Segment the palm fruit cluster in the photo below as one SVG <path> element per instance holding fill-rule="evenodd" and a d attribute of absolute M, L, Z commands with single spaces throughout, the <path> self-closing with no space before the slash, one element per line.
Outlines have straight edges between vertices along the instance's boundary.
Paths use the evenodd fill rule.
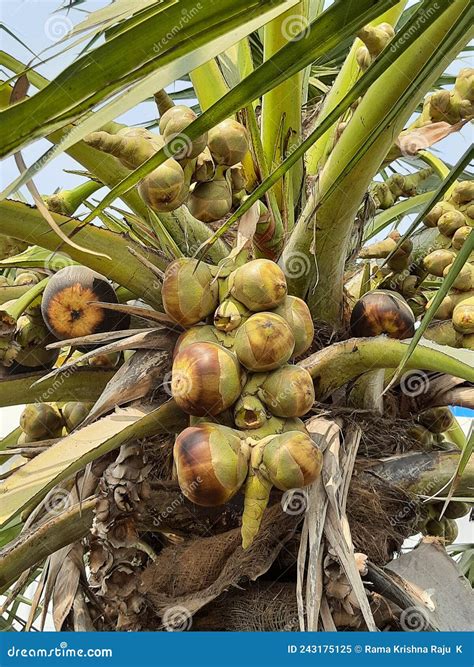
<path fill-rule="evenodd" d="M 456 539 L 458 535 L 458 528 L 456 520 L 465 516 L 470 512 L 470 504 L 459 501 L 452 501 L 446 506 L 442 518 L 441 515 L 444 505 L 444 501 L 435 501 L 428 505 L 427 512 L 418 525 L 418 531 L 425 535 L 438 537 L 447 545 L 452 544 Z"/>
<path fill-rule="evenodd" d="M 305 302 L 287 294 L 286 277 L 276 263 L 265 259 L 258 259 L 228 269 L 225 263 L 217 268 L 193 259 L 181 258 L 172 263 L 165 272 L 162 289 L 163 304 L 166 313 L 185 329 L 177 341 L 172 367 L 171 392 L 176 402 L 190 417 L 190 426 L 177 437 L 174 450 L 178 479 L 184 494 L 194 502 L 204 505 L 218 505 L 226 502 L 244 487 L 245 493 L 242 533 L 244 547 L 249 546 L 257 532 L 272 486 L 284 491 L 305 486 L 313 481 L 320 472 L 321 456 L 299 419 L 310 410 L 314 401 L 313 380 L 306 370 L 289 362 L 310 348 L 314 333 L 312 318 Z"/>
<path fill-rule="evenodd" d="M 421 125 L 443 121 L 453 125 L 465 119 L 471 119 L 474 115 L 474 68 L 470 67 L 461 69 L 456 78 L 453 90 L 439 90 L 428 97 L 424 104 L 422 113 L 417 125 Z"/>
<path fill-rule="evenodd" d="M 161 117 L 159 123 L 160 135 L 155 134 L 143 128 L 124 128 L 115 135 L 101 131 L 90 134 L 84 141 L 95 148 L 113 155 L 128 169 L 135 169 L 166 145 L 168 151 L 174 155 L 146 176 L 139 184 L 139 193 L 145 203 L 156 212 L 171 212 L 185 203 L 193 217 L 208 224 L 221 219 L 237 206 L 245 195 L 246 180 L 242 163 L 249 149 L 249 142 L 246 128 L 234 119 L 226 119 L 201 136 L 191 141 L 186 134 L 186 129 L 197 117 L 193 110 L 183 105 L 170 107 Z"/>
<path fill-rule="evenodd" d="M 435 407 L 423 411 L 417 417 L 417 422 L 409 431 L 409 435 L 420 444 L 422 449 L 429 451 L 435 448 L 442 448 L 445 446 L 449 449 L 453 445 L 446 441 L 444 436 L 449 430 L 453 424 L 454 420 L 451 410 L 447 407 Z"/>
<path fill-rule="evenodd" d="M 429 227 L 436 227 L 439 233 L 436 242 L 437 249 L 426 255 L 423 261 L 425 270 L 430 274 L 440 278 L 447 275 L 456 256 L 474 227 L 474 181 L 464 181 L 456 184 L 448 197 L 439 203 L 425 216 L 424 224 Z M 440 305 L 435 315 L 437 320 L 451 320 L 450 337 L 446 344 L 474 349 L 474 257 L 470 257 L 461 270 L 453 283 L 452 289 Z"/>
<path fill-rule="evenodd" d="M 93 403 L 70 402 L 60 405 L 53 403 L 38 402 L 26 406 L 23 411 L 20 417 L 20 426 L 21 432 L 18 439 L 18 445 L 23 445 L 50 439 L 59 438 L 70 433 L 82 423 L 89 413 Z"/>
<path fill-rule="evenodd" d="M 395 173 L 384 181 L 378 181 L 373 183 L 370 190 L 374 203 L 376 209 L 387 209 L 393 206 L 400 197 L 413 197 L 418 193 L 418 189 L 421 183 L 434 173 L 432 169 L 428 167 L 413 173 L 404 175 Z"/>

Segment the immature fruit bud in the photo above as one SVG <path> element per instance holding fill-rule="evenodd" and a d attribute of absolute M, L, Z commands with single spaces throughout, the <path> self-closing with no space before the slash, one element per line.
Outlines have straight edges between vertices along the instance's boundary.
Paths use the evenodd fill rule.
<path fill-rule="evenodd" d="M 232 206 L 232 192 L 226 179 L 217 179 L 210 182 L 197 183 L 187 199 L 187 206 L 191 214 L 200 221 L 208 223 L 216 221 L 221 219 L 228 214 Z"/>
<path fill-rule="evenodd" d="M 21 315 L 17 322 L 17 328 L 15 334 L 15 340 L 21 347 L 16 358 L 16 363 L 27 368 L 51 367 L 56 360 L 59 354 L 59 350 L 47 350 L 45 346 L 55 341 L 54 337 L 47 328 L 41 317 L 34 317 L 27 315 Z"/>
<path fill-rule="evenodd" d="M 105 277 L 85 267 L 79 266 L 68 266 L 59 271 L 51 277 L 44 291 L 41 306 L 41 311 L 44 322 L 57 339 L 61 340 L 84 336 L 97 333 L 127 329 L 129 325 L 129 316 L 121 313 L 109 310 L 92 302 L 118 303 L 114 289 Z"/>
<path fill-rule="evenodd" d="M 265 407 L 257 397 L 249 395 L 250 396 L 241 396 L 236 403 L 234 410 L 234 420 L 237 427 L 244 430 L 261 428 L 266 423 L 268 418 Z"/>
<path fill-rule="evenodd" d="M 13 285 L 17 286 L 26 285 L 31 285 L 36 284 L 40 282 L 40 278 L 38 274 L 30 271 L 26 272 L 26 271 L 17 272 Z"/>
<path fill-rule="evenodd" d="M 282 317 L 288 324 L 294 336 L 295 340 L 294 356 L 299 356 L 308 350 L 313 341 L 314 335 L 314 325 L 310 310 L 305 301 L 297 297 L 287 295 L 284 300 L 274 311 L 274 312 Z"/>
<path fill-rule="evenodd" d="M 284 417 L 299 417 L 305 415 L 311 408 L 315 399 L 314 388 L 312 378 L 306 369 L 295 365 L 286 365 L 270 373 L 259 389 L 258 394 L 265 404 L 275 416 Z"/>
<path fill-rule="evenodd" d="M 440 216 L 437 224 L 439 232 L 447 236 L 451 237 L 455 233 L 457 229 L 464 226 L 466 221 L 465 216 L 461 212 L 457 210 L 452 210 L 454 211 L 449 211 Z"/>
<path fill-rule="evenodd" d="M 462 226 L 456 230 L 452 238 L 452 245 L 455 250 L 460 250 L 466 240 L 473 229 L 472 227 L 468 226 Z"/>
<path fill-rule="evenodd" d="M 34 439 L 47 439 L 60 436 L 63 425 L 62 418 L 57 408 L 45 403 L 37 403 L 26 406 L 20 417 L 20 425 L 23 431 L 29 436 Z"/>
<path fill-rule="evenodd" d="M 431 408 L 422 412 L 418 417 L 419 422 L 432 433 L 443 433 L 449 429 L 453 423 L 453 416 L 448 407 L 438 407 L 436 408 Z"/>
<path fill-rule="evenodd" d="M 225 165 L 230 167 L 242 161 L 249 150 L 248 136 L 247 131 L 243 125 L 232 119 L 226 119 L 210 130 L 208 134 L 208 146 L 214 159 L 217 164 Z"/>
<path fill-rule="evenodd" d="M 226 332 L 232 331 L 238 327 L 239 327 L 243 319 L 249 314 L 245 306 L 233 298 L 228 298 L 221 303 L 216 310 L 214 316 L 214 324 L 217 329 Z"/>
<path fill-rule="evenodd" d="M 256 259 L 235 270 L 229 277 L 229 285 L 232 296 L 242 303 L 250 310 L 255 312 L 269 310 L 274 308 L 283 302 L 287 293 L 287 285 L 284 273 L 276 263 L 267 259 Z"/>
<path fill-rule="evenodd" d="M 357 49 L 356 56 L 357 63 L 362 71 L 364 71 L 368 69 L 372 61 L 372 58 L 366 46 L 362 46 Z"/>
<path fill-rule="evenodd" d="M 401 295 L 385 290 L 374 290 L 364 295 L 355 305 L 351 315 L 350 326 L 351 334 L 356 337 L 376 336 L 385 333 L 389 338 L 403 339 L 413 337 L 415 319 L 412 311 Z"/>
<path fill-rule="evenodd" d="M 191 258 L 179 258 L 170 264 L 165 271 L 162 288 L 162 298 L 165 312 L 183 327 L 187 327 L 200 321 L 214 311 L 218 302 L 218 283 L 214 280 L 208 265 Z"/>
<path fill-rule="evenodd" d="M 469 291 L 474 287 L 474 271 L 473 267 L 470 263 L 466 263 L 461 269 L 452 284 L 453 288 L 464 292 Z M 452 263 L 445 268 L 443 272 L 443 276 L 446 277 L 451 269 Z"/>
<path fill-rule="evenodd" d="M 462 99 L 466 99 L 470 101 L 474 101 L 474 68 L 468 67 L 460 70 L 456 78 L 455 85 L 455 89 Z"/>
<path fill-rule="evenodd" d="M 204 342 L 191 344 L 178 352 L 173 362 L 171 388 L 173 397 L 180 408 L 189 414 L 197 416 L 216 415 L 228 408 L 236 401 L 240 394 L 242 386 L 242 377 L 239 364 L 234 354 L 218 344 Z"/>
<path fill-rule="evenodd" d="M 307 433 L 296 431 L 290 431 L 274 437 L 266 444 L 263 453 L 263 465 L 266 474 L 274 486 L 283 491 L 302 488 L 314 482 L 320 474 L 322 466 L 322 454 Z"/>
<path fill-rule="evenodd" d="M 469 298 L 464 300 L 455 307 L 453 312 L 452 319 L 453 325 L 456 330 L 463 334 L 474 334 L 474 297 Z"/>
<path fill-rule="evenodd" d="M 388 23 L 384 22 L 376 26 L 368 25 L 363 27 L 358 33 L 358 37 L 363 41 L 371 55 L 375 57 L 382 51 L 395 34 L 393 27 Z"/>
<path fill-rule="evenodd" d="M 154 135 L 143 128 L 123 128 L 117 135 L 102 131 L 94 132 L 88 135 L 84 138 L 84 142 L 96 149 L 109 154 L 115 156 L 124 167 L 131 170 L 138 168 L 144 162 L 154 155 L 163 145 L 163 139 L 158 135 Z"/>
<path fill-rule="evenodd" d="M 63 418 L 67 431 L 70 432 L 80 425 L 88 415 L 94 404 L 92 403 L 72 402 L 68 402 L 63 406 L 61 410 Z"/>
<path fill-rule="evenodd" d="M 423 263 L 424 267 L 429 273 L 438 277 L 442 277 L 444 269 L 454 261 L 456 254 L 450 250 L 440 249 L 432 252 L 423 259 Z"/>
<path fill-rule="evenodd" d="M 248 456 L 237 433 L 233 429 L 223 426 L 210 423 L 202 423 L 198 426 L 190 427 L 181 432 L 176 439 L 174 447 L 174 458 L 176 465 L 178 481 L 182 491 L 187 498 L 198 505 L 209 506 L 217 506 L 228 502 L 237 492 L 244 482 L 248 469 Z"/>
<path fill-rule="evenodd" d="M 288 325 L 282 317 L 273 313 L 257 313 L 249 318 L 237 331 L 234 344 L 234 350 L 242 364 L 251 371 L 266 371 L 275 369 L 287 362 L 293 353 L 295 342 L 294 337 Z"/>
<path fill-rule="evenodd" d="M 208 147 L 206 147 L 197 157 L 192 180 L 196 182 L 208 182 L 213 180 L 215 173 L 215 165 Z"/>
<path fill-rule="evenodd" d="M 185 202 L 188 195 L 189 185 L 186 180 L 183 169 L 175 159 L 171 158 L 156 168 L 141 181 L 138 188 L 140 195 L 146 204 L 156 211 L 169 211 L 174 210 L 180 206 Z"/>

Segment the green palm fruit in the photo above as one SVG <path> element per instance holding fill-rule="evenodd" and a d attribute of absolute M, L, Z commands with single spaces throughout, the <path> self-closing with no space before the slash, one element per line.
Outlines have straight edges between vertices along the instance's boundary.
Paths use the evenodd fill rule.
<path fill-rule="evenodd" d="M 236 334 L 234 344 L 234 350 L 243 366 L 252 371 L 267 371 L 275 369 L 286 363 L 293 353 L 295 341 L 290 328 L 283 318 L 276 314 L 263 312 L 254 314 L 240 326 Z"/>
<path fill-rule="evenodd" d="M 357 63 L 362 71 L 366 71 L 369 68 L 372 61 L 372 58 L 366 46 L 362 46 L 357 49 L 356 54 L 356 59 Z"/>
<path fill-rule="evenodd" d="M 191 191 L 187 200 L 187 206 L 191 214 L 200 221 L 208 223 L 216 221 L 221 219 L 228 214 L 232 206 L 232 194 L 230 186 L 225 178 L 220 178 L 216 177 L 213 181 L 207 182 L 197 183 Z"/>
<path fill-rule="evenodd" d="M 193 110 L 185 105 L 174 105 L 161 115 L 159 122 L 159 129 L 162 136 L 165 133 L 168 123 L 172 121 L 176 124 L 183 124 L 186 120 L 188 125 L 198 117 Z"/>
<path fill-rule="evenodd" d="M 295 340 L 294 356 L 300 356 L 309 349 L 313 341 L 314 335 L 314 325 L 311 313 L 308 306 L 304 300 L 294 296 L 287 295 L 282 303 L 275 308 L 273 312 L 281 316 L 288 324 L 294 336 Z"/>
<path fill-rule="evenodd" d="M 424 268 L 431 274 L 438 277 L 442 277 L 444 269 L 453 262 L 456 256 L 454 252 L 443 249 L 439 249 L 428 254 L 423 260 Z"/>
<path fill-rule="evenodd" d="M 250 310 L 255 312 L 273 309 L 283 302 L 287 293 L 287 285 L 284 273 L 276 263 L 267 259 L 256 259 L 236 269 L 229 277 L 229 290 L 233 297 L 242 303 Z"/>
<path fill-rule="evenodd" d="M 189 190 L 189 184 L 186 179 L 182 166 L 174 158 L 170 158 L 161 165 L 148 174 L 140 183 L 138 187 L 139 193 L 144 202 L 154 210 L 160 212 L 164 212 L 174 210 L 186 202 Z"/>
<path fill-rule="evenodd" d="M 474 351 L 474 333 L 470 334 L 467 334 L 462 336 L 461 347 L 468 350 Z"/>
<path fill-rule="evenodd" d="M 470 101 L 474 101 L 474 68 L 470 67 L 467 67 L 460 70 L 456 78 L 455 83 L 455 89 L 462 99 L 466 99 Z"/>
<path fill-rule="evenodd" d="M 160 118 L 160 131 L 166 143 L 170 144 L 174 154 L 176 149 L 181 149 L 174 157 L 178 160 L 196 158 L 206 148 L 207 140 L 207 133 L 191 141 L 186 136 L 185 130 L 197 117 L 193 110 L 182 105 L 169 108 Z"/>
<path fill-rule="evenodd" d="M 460 303 L 454 308 L 452 318 L 453 325 L 456 330 L 463 334 L 474 334 L 474 297 L 469 297 Z"/>
<path fill-rule="evenodd" d="M 460 250 L 464 243 L 468 237 L 472 230 L 472 227 L 468 226 L 462 226 L 456 230 L 452 238 L 452 245 L 455 250 Z"/>
<path fill-rule="evenodd" d="M 424 333 L 424 337 L 428 340 L 432 340 L 440 345 L 447 345 L 456 348 L 462 348 L 464 336 L 455 330 L 450 319 L 446 319 L 445 321 L 436 321 L 427 328 Z"/>
<path fill-rule="evenodd" d="M 34 439 L 47 439 L 56 437 L 60 437 L 64 423 L 61 415 L 56 406 L 46 403 L 35 403 L 25 407 L 20 417 L 20 425 L 23 431 L 29 436 Z"/>
<path fill-rule="evenodd" d="M 466 263 L 461 269 L 452 284 L 452 287 L 455 289 L 466 292 L 471 291 L 474 287 L 474 267 L 470 263 Z M 452 263 L 444 268 L 443 275 L 445 278 L 448 274 L 452 266 Z"/>
<path fill-rule="evenodd" d="M 421 445 L 422 449 L 431 449 L 434 442 L 433 438 L 433 434 L 426 428 L 420 424 L 414 426 L 409 428 L 407 432 L 408 436 Z"/>
<path fill-rule="evenodd" d="M 67 432 L 71 432 L 83 422 L 89 414 L 94 404 L 93 403 L 73 402 L 68 402 L 62 407 L 61 411 Z"/>
<path fill-rule="evenodd" d="M 220 165 L 231 166 L 243 161 L 249 149 L 248 134 L 244 126 L 232 119 L 226 119 L 210 130 L 208 134 L 208 146 L 213 157 L 216 163 Z"/>
<path fill-rule="evenodd" d="M 465 226 L 466 221 L 465 216 L 461 212 L 457 210 L 453 210 L 445 213 L 438 218 L 438 223 L 437 225 L 439 232 L 446 236 L 452 237 L 458 228 Z"/>
<path fill-rule="evenodd" d="M 271 439 L 264 447 L 262 461 L 265 474 L 278 489 L 285 491 L 292 489 L 300 489 L 314 482 L 321 472 L 323 458 L 321 452 L 307 433 L 303 433 L 299 431 L 288 431 Z"/>
<path fill-rule="evenodd" d="M 187 327 L 200 321 L 210 314 L 216 309 L 218 302 L 218 285 L 214 278 L 208 265 L 191 258 L 179 258 L 170 264 L 165 271 L 162 288 L 162 298 L 165 312 L 183 327 Z"/>
<path fill-rule="evenodd" d="M 210 342 L 219 343 L 219 340 L 216 334 L 216 329 L 211 325 L 196 325 L 198 326 L 193 326 L 182 333 L 179 337 L 176 343 L 174 353 L 176 355 L 178 351 L 182 350 L 193 343 L 198 342 Z"/>
<path fill-rule="evenodd" d="M 304 416 L 311 408 L 315 399 L 314 387 L 311 376 L 304 368 L 294 365 L 285 365 L 269 374 L 258 390 L 258 395 L 263 402 L 275 416 L 288 418 Z"/>
<path fill-rule="evenodd" d="M 474 181 L 463 181 L 458 183 L 457 183 L 452 192 L 451 197 L 451 201 L 459 205 L 465 204 L 474 200 Z"/>
<path fill-rule="evenodd" d="M 471 507 L 468 503 L 457 501 L 450 501 L 446 508 L 444 512 L 444 518 L 452 520 L 457 519 L 462 517 L 466 515 L 470 512 Z M 444 506 L 444 501 L 432 503 L 435 509 L 439 516 Z"/>
<path fill-rule="evenodd" d="M 425 534 L 441 538 L 445 544 L 452 544 L 458 536 L 458 530 L 456 521 L 445 518 L 440 520 L 430 519 L 426 522 L 424 530 Z"/>

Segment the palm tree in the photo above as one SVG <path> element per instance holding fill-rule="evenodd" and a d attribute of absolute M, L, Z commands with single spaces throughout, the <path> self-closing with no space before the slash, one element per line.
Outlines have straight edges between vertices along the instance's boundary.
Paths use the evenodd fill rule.
<path fill-rule="evenodd" d="M 325 4 L 319 0 L 179 2 L 173 3 L 146 2 L 134 13 L 120 0 L 88 16 L 66 36 L 82 46 L 81 55 L 52 81 L 4 52 L 0 58 L 11 75 L 2 85 L 2 156 L 15 155 L 20 174 L 0 201 L 0 406 L 26 405 L 18 427 L 0 442 L 2 469 L 0 488 L 2 627 L 42 625 L 49 609 L 58 630 L 233 630 L 432 629 L 465 628 L 468 616 L 460 572 L 473 581 L 473 545 L 449 547 L 456 537 L 456 519 L 469 513 L 473 484 L 472 437 L 467 439 L 448 406 L 474 407 L 473 381 L 474 195 L 468 172 L 469 150 L 451 167 L 429 148 L 473 118 L 473 69 L 463 68 L 454 77 L 445 70 L 467 47 L 471 7 L 468 0 L 368 1 Z M 81 166 L 79 186 L 41 196 L 33 182 L 37 173 L 65 151 Z M 433 609 L 419 591 L 428 587 L 415 567 L 420 558 L 437 576 L 437 587 L 456 591 L 457 608 Z M 153 96 L 159 116 L 131 129 L 114 119 Z M 51 148 L 28 167 L 21 156 L 22 148 L 46 138 Z M 403 559 L 405 575 L 396 574 L 403 540 L 420 532 L 428 537 Z M 18 619 L 18 604 L 29 601 L 29 619 Z M 105 185 L 109 192 L 99 201 L 90 198 Z M 165 92 L 175 80 L 183 83 L 178 93 Z M 411 214 L 408 230 L 398 223 Z"/>

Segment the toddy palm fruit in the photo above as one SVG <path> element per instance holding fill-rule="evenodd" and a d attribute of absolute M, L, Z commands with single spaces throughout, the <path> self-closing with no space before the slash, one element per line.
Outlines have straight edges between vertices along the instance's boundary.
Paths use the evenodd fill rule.
<path fill-rule="evenodd" d="M 191 258 L 179 258 L 170 264 L 165 271 L 162 288 L 162 298 L 165 312 L 183 327 L 187 327 L 200 321 L 214 311 L 218 303 L 218 283 L 214 281 L 209 265 Z"/>
<path fill-rule="evenodd" d="M 242 161 L 249 150 L 248 134 L 244 126 L 232 119 L 228 119 L 223 121 L 210 130 L 208 134 L 208 146 L 215 161 L 218 165 L 232 166 Z"/>
<path fill-rule="evenodd" d="M 282 303 L 274 309 L 274 312 L 282 317 L 288 324 L 294 336 L 295 340 L 294 356 L 299 356 L 308 350 L 312 343 L 314 336 L 314 325 L 310 310 L 305 301 L 297 297 L 293 296 L 287 295 Z"/>
<path fill-rule="evenodd" d="M 256 259 L 236 269 L 229 277 L 229 286 L 232 296 L 244 305 L 250 310 L 255 312 L 273 309 L 282 303 L 287 293 L 287 285 L 284 273 L 276 263 L 267 259 Z"/>
<path fill-rule="evenodd" d="M 258 391 L 258 395 L 274 416 L 285 417 L 300 417 L 306 414 L 313 405 L 315 398 L 314 385 L 311 377 L 307 370 L 299 366 L 293 365 L 286 365 L 268 374 Z"/>
<path fill-rule="evenodd" d="M 401 339 L 408 338 L 414 335 L 414 329 L 415 319 L 412 311 L 401 295 L 385 290 L 375 290 L 365 294 L 355 305 L 351 314 L 350 324 L 351 334 L 356 337 L 376 336 L 384 333 L 391 338 Z"/>
<path fill-rule="evenodd" d="M 290 328 L 283 318 L 274 313 L 269 312 L 255 313 L 247 320 L 242 325 L 237 331 L 234 344 L 234 350 L 240 362 L 248 369 L 254 371 L 266 371 L 273 370 L 286 363 L 293 353 L 295 340 Z"/>

